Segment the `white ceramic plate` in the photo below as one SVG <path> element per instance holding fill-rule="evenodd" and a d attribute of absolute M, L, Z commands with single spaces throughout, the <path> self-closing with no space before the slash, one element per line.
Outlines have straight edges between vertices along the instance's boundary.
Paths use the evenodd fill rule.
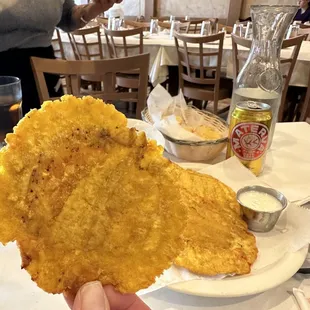
<path fill-rule="evenodd" d="M 302 266 L 308 254 L 308 246 L 295 253 L 288 253 L 282 254 L 282 248 L 280 244 L 274 245 L 274 250 L 268 250 L 272 244 L 265 241 L 270 238 L 271 233 L 272 238 L 277 238 L 277 234 L 281 234 L 280 224 L 283 220 L 285 223 L 285 218 L 279 220 L 278 225 L 270 234 L 256 234 L 257 241 L 257 245 L 259 249 L 259 256 L 256 262 L 252 267 L 252 272 L 248 275 L 227 277 L 220 280 L 212 280 L 207 279 L 182 282 L 168 286 L 171 289 L 178 292 L 194 295 L 208 297 L 223 297 L 221 298 L 248 296 L 260 293 L 276 287 L 290 279 Z M 184 168 L 200 171 L 209 165 L 198 163 L 177 163 Z M 260 258 L 260 254 L 265 256 Z"/>
<path fill-rule="evenodd" d="M 133 119 L 127 119 L 128 122 L 127 125 L 130 128 L 136 128 L 136 130 L 140 131 L 144 131 L 147 137 L 148 138 L 157 141 L 157 144 L 162 146 L 163 148 L 165 145 L 165 140 L 161 133 L 155 128 L 151 125 L 141 120 Z"/>
<path fill-rule="evenodd" d="M 224 298 L 233 297 L 238 297 L 258 294 L 278 286 L 290 279 L 300 268 L 304 262 L 308 252 L 308 248 L 306 247 L 295 253 L 287 253 L 270 265 L 267 266 L 260 269 L 255 269 L 250 275 L 228 277 L 220 280 L 196 280 L 178 283 L 168 286 L 171 290 L 192 295 L 208 297 L 220 297 Z M 149 138 L 154 139 L 163 146 L 165 141 L 161 133 L 149 124 L 139 120 L 132 119 L 128 119 L 128 127 L 134 127 L 138 130 L 144 130 Z M 186 169 L 190 169 L 196 171 L 200 171 L 209 166 L 208 164 L 183 162 L 176 163 Z"/>
<path fill-rule="evenodd" d="M 258 257 L 257 262 L 253 265 L 251 274 L 247 275 L 227 277 L 220 280 L 196 280 L 178 283 L 168 286 L 172 290 L 187 294 L 208 297 L 220 297 L 224 298 L 233 297 L 238 297 L 258 294 L 278 286 L 285 282 L 289 279 L 300 269 L 304 262 L 308 253 L 308 246 L 295 253 L 289 253 L 281 254 L 278 256 L 272 251 L 266 251 L 267 246 L 265 242 L 266 235 L 262 234 L 257 234 L 257 244 L 261 254 L 263 253 L 272 257 L 264 260 L 266 261 L 262 262 L 262 257 Z M 178 164 L 184 168 L 200 171 L 209 165 L 198 163 L 180 163 Z M 276 236 L 280 231 L 274 228 L 272 235 Z M 281 247 L 277 248 L 280 252 Z M 278 224 L 282 221 L 280 220 Z"/>
<path fill-rule="evenodd" d="M 295 253 L 288 253 L 278 261 L 275 264 L 254 272 L 249 275 L 229 277 L 221 280 L 197 280 L 179 283 L 169 286 L 169 288 L 175 291 L 192 295 L 208 297 L 220 297 L 224 298 L 233 297 L 238 297 L 252 295 L 260 293 L 276 287 L 287 281 L 289 279 L 297 272 L 302 265 L 308 253 L 308 246 Z"/>

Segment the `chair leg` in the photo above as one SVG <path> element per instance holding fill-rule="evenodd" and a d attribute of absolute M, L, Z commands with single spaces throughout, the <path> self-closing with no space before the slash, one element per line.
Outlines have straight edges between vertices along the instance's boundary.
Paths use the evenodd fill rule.
<path fill-rule="evenodd" d="M 129 102 L 128 104 L 128 108 L 126 109 L 130 112 L 132 112 L 136 111 L 136 109 L 137 103 L 135 102 Z"/>
<path fill-rule="evenodd" d="M 203 101 L 194 99 L 193 102 L 193 106 L 194 106 L 201 110 L 203 106 Z"/>
<path fill-rule="evenodd" d="M 307 90 L 307 92 L 304 100 L 301 106 L 301 112 L 300 121 L 306 121 L 307 117 L 309 117 L 310 111 L 310 87 L 308 87 Z"/>
<path fill-rule="evenodd" d="M 168 69 L 169 73 L 169 77 L 168 92 L 169 92 L 171 96 L 177 96 L 179 92 L 179 75 L 178 70 L 179 70 L 178 66 L 169 66 Z"/>
<path fill-rule="evenodd" d="M 213 112 L 216 116 L 218 113 L 218 98 L 214 98 L 213 107 Z"/>

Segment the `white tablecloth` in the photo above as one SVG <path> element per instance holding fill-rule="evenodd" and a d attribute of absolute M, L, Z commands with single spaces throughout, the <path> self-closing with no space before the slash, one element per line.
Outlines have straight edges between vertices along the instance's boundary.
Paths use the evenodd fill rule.
<path fill-rule="evenodd" d="M 273 142 L 270 149 L 267 154 L 265 167 L 263 172 L 258 178 L 270 186 L 282 191 L 289 200 L 293 202 L 302 200 L 308 197 L 310 202 L 310 124 L 303 122 L 296 123 L 277 123 Z M 210 162 L 205 164 L 216 164 L 226 159 L 226 153 L 224 150 L 220 155 Z M 165 152 L 166 157 L 175 162 L 179 162 L 184 164 L 184 161 L 177 158 Z"/>
<path fill-rule="evenodd" d="M 215 310 L 297 310 L 299 309 L 294 298 L 290 292 L 295 287 L 299 287 L 303 279 L 310 277 L 297 274 L 285 283 L 274 289 L 258 295 L 239 298 L 207 298 L 187 295 L 173 292 L 167 288 L 142 296 L 143 300 L 154 310 L 174 309 L 179 310 L 198 310 L 202 309 Z M 9 260 L 0 266 L 0 310 L 31 310 L 48 309 L 69 310 L 61 296 L 57 295 L 53 296 L 45 293 L 36 287 L 26 272 L 19 269 L 20 263 L 20 258 L 15 255 L 14 258 Z M 287 175 L 289 177 L 294 169 L 302 172 L 304 165 L 304 161 L 310 157 L 310 126 L 306 123 L 281 123 L 276 126 L 274 138 L 274 143 L 267 157 L 267 165 L 265 171 L 262 175 L 262 178 L 269 175 L 283 173 L 284 166 L 271 164 L 280 161 L 284 163 L 287 158 L 287 165 L 291 166 Z M 303 176 L 310 177 L 310 170 L 304 169 Z M 223 160 L 225 155 L 223 153 L 216 161 Z"/>
<path fill-rule="evenodd" d="M 150 53 L 150 58 L 151 58 L 149 71 L 150 73 L 150 80 L 154 86 L 166 80 L 168 73 L 168 66 L 177 66 L 178 62 L 177 52 L 175 46 L 174 39 L 170 39 L 168 34 L 162 34 L 158 35 L 151 35 L 148 39 L 144 39 L 144 52 Z M 310 70 L 310 41 L 304 41 L 302 45 L 293 75 L 290 84 L 296 86 L 307 87 Z M 227 77 L 232 77 L 233 70 L 232 59 L 232 45 L 230 35 L 225 38 L 223 49 L 222 68 L 222 72 L 226 73 Z M 62 38 L 64 45 L 65 52 L 68 58 L 74 59 L 72 50 L 68 38 L 67 34 L 62 34 Z M 289 48 L 282 51 L 281 56 L 284 58 L 290 58 L 292 50 Z M 216 44 L 205 44 L 205 51 L 211 51 L 218 48 Z M 108 53 L 106 45 L 106 41 L 104 36 L 102 36 L 102 43 L 104 47 L 104 53 L 106 57 L 108 57 Z M 138 39 L 132 37 L 128 39 L 128 45 L 138 43 Z M 97 38 L 93 35 L 88 35 L 89 42 L 94 42 Z M 115 43 L 119 42 L 116 38 Z"/>

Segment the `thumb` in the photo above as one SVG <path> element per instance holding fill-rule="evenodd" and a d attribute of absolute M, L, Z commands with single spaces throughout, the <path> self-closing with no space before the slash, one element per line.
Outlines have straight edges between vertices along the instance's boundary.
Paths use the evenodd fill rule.
<path fill-rule="evenodd" d="M 78 292 L 75 299 L 73 307 L 73 310 L 110 310 L 108 299 L 102 286 L 100 282 L 96 281 L 94 282 L 90 282 L 82 286 Z"/>

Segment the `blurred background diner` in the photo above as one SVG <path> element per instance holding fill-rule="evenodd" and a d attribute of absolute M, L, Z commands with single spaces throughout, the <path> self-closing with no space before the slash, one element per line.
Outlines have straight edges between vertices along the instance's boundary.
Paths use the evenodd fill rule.
<path fill-rule="evenodd" d="M 73 0 L 55 1 L 33 1 L 29 2 L 0 0 L 0 38 L 1 42 L 0 49 L 0 75 L 7 76 L 15 76 L 21 78 L 21 83 L 23 95 L 23 114 L 27 113 L 31 108 L 40 108 L 40 101 L 37 92 L 30 61 L 31 57 L 55 58 L 51 44 L 53 33 L 56 26 L 65 31 L 72 31 L 78 28 L 85 26 L 89 21 L 110 8 L 117 1 L 95 0 L 92 4 L 76 5 Z M 61 87 L 58 86 L 59 77 L 55 75 L 46 75 L 47 85 L 51 96 L 55 97 L 63 94 Z"/>
<path fill-rule="evenodd" d="M 299 0 L 298 3 L 300 8 L 299 8 L 297 13 L 294 19 L 295 21 L 299 21 L 303 23 L 309 22 L 310 20 L 310 5 L 309 0 Z"/>

